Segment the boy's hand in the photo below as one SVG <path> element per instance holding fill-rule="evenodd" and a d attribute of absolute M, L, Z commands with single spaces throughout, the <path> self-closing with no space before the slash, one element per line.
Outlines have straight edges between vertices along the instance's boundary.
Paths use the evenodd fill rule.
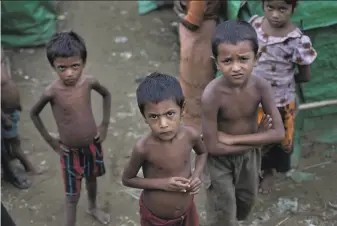
<path fill-rule="evenodd" d="M 98 143 L 100 143 L 104 141 L 106 139 L 107 133 L 108 128 L 105 126 L 99 126 L 98 129 L 98 135 L 94 138 L 97 139 L 98 137 Z"/>
<path fill-rule="evenodd" d="M 202 182 L 201 184 L 201 181 L 199 177 L 191 177 L 190 180 L 191 181 L 190 184 L 189 192 L 191 195 L 195 195 L 199 193 L 201 186 Z"/>
<path fill-rule="evenodd" d="M 233 136 L 231 135 L 225 134 L 227 135 L 223 134 L 220 133 L 218 136 L 219 141 L 224 144 L 227 145 L 232 145 L 236 144 L 234 142 Z"/>
<path fill-rule="evenodd" d="M 64 152 L 68 152 L 69 151 L 64 148 L 63 149 L 60 142 L 59 135 L 57 134 L 53 134 L 49 133 L 52 138 L 52 139 L 50 143 L 51 146 L 55 152 L 61 156 Z"/>
<path fill-rule="evenodd" d="M 268 130 L 272 128 L 272 119 L 270 115 L 267 115 L 265 114 L 262 119 L 259 126 L 258 131 L 259 132 L 263 132 Z"/>
<path fill-rule="evenodd" d="M 160 187 L 164 190 L 166 191 L 179 192 L 186 192 L 190 187 L 190 180 L 187 179 L 182 177 L 170 177 L 172 178 L 163 179 L 162 183 Z"/>

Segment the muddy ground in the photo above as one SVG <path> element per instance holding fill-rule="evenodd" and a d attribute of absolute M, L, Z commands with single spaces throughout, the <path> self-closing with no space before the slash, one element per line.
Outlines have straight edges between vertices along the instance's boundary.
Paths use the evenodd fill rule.
<path fill-rule="evenodd" d="M 159 11 L 141 17 L 137 15 L 137 3 L 132 1 L 119 1 L 85 2 L 67 1 L 60 4 L 60 29 L 73 29 L 85 38 L 89 54 L 86 72 L 95 76 L 112 91 L 113 105 L 108 138 L 104 144 L 107 174 L 99 180 L 99 202 L 112 216 L 111 225 L 138 225 L 139 220 L 137 198 L 137 191 L 126 191 L 120 181 L 121 170 L 128 157 L 135 140 L 147 131 L 136 105 L 135 99 L 136 79 L 153 71 L 158 70 L 174 75 L 178 75 L 179 50 L 171 24 L 177 18 L 171 10 Z M 20 128 L 23 148 L 33 162 L 48 167 L 48 171 L 43 175 L 32 178 L 33 184 L 29 190 L 19 190 L 2 181 L 2 200 L 19 226 L 33 225 L 38 226 L 63 226 L 63 215 L 64 195 L 58 157 L 40 137 L 29 118 L 29 110 L 47 84 L 55 78 L 46 58 L 43 48 L 6 51 L 12 62 L 12 75 L 20 88 L 24 108 Z M 330 226 L 337 225 L 337 211 L 332 204 L 337 201 L 336 159 L 335 146 L 307 143 L 305 150 L 309 153 L 301 162 L 302 172 L 313 173 L 307 175 L 301 174 L 298 180 L 306 176 L 306 181 L 297 181 L 280 177 L 276 182 L 276 191 L 269 195 L 261 196 L 250 221 L 243 225 L 292 226 L 301 225 Z M 84 188 L 78 210 L 78 226 L 97 225 L 85 212 L 87 206 Z M 50 109 L 46 108 L 42 115 L 43 120 L 51 132 L 56 132 L 56 127 Z M 97 95 L 93 95 L 93 107 L 97 120 L 101 120 L 101 101 Z M 203 204 L 204 197 L 201 193 L 197 200 L 201 218 L 204 219 Z"/>

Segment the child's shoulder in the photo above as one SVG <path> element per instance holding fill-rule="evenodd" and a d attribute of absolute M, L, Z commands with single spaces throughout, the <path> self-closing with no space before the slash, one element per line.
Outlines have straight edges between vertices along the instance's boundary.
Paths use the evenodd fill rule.
<path fill-rule="evenodd" d="M 199 139 L 201 134 L 197 131 L 194 127 L 186 125 L 182 125 L 181 127 L 181 131 L 191 139 L 193 139 L 191 140 Z"/>
<path fill-rule="evenodd" d="M 266 88 L 270 87 L 270 85 L 268 81 L 261 77 L 256 75 L 251 75 L 251 82 L 252 86 L 254 86 L 258 92 L 263 92 Z"/>
<path fill-rule="evenodd" d="M 201 95 L 206 97 L 214 95 L 214 93 L 218 90 L 219 90 L 221 84 L 220 83 L 223 78 L 222 77 L 218 77 L 209 82 L 205 88 L 203 94 Z"/>
<path fill-rule="evenodd" d="M 149 134 L 147 134 L 143 136 L 139 139 L 137 141 L 134 147 L 134 152 L 141 154 L 145 154 L 147 149 L 148 148 L 146 148 L 151 140 L 151 135 Z"/>

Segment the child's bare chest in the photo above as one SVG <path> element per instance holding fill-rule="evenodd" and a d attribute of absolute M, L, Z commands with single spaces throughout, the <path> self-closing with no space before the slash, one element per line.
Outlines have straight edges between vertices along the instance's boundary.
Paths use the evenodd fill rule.
<path fill-rule="evenodd" d="M 70 113 L 74 111 L 80 111 L 85 110 L 89 108 L 90 110 L 90 91 L 88 87 L 81 87 L 71 90 L 59 90 L 55 93 L 53 101 L 53 103 L 55 110 L 60 111 L 62 111 L 64 115 L 65 114 Z"/>
<path fill-rule="evenodd" d="M 159 147 L 157 148 L 153 147 L 150 149 L 147 161 L 148 162 L 148 166 L 157 171 L 160 171 L 165 174 L 178 173 L 190 166 L 190 157 L 192 149 L 192 145 L 183 145 L 179 144 L 177 145 L 173 145 L 170 147 Z"/>
<path fill-rule="evenodd" d="M 258 106 L 261 101 L 261 96 L 253 89 L 249 89 L 244 92 L 238 93 L 227 93 L 225 97 L 220 100 L 220 106 L 219 110 L 218 115 L 219 116 L 223 119 L 231 121 L 234 121 L 246 118 L 250 118 L 253 116 L 255 116 Z"/>

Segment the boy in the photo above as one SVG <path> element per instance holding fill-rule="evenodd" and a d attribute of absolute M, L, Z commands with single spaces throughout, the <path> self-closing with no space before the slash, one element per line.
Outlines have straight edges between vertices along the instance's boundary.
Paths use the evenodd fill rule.
<path fill-rule="evenodd" d="M 258 147 L 263 144 L 278 142 L 284 138 L 284 130 L 279 112 L 274 102 L 270 85 L 262 78 L 250 76 L 257 59 L 258 44 L 256 32 L 249 23 L 241 21 L 227 21 L 222 23 L 217 27 L 212 40 L 212 49 L 217 68 L 222 72 L 223 76 L 214 79 L 206 88 L 202 98 L 203 124 L 203 135 L 206 147 L 210 155 L 207 164 L 210 175 L 211 183 L 207 190 L 207 196 L 208 226 L 218 226 L 222 225 L 231 226 L 238 225 L 237 220 L 245 220 L 252 209 L 257 195 L 261 156 Z M 267 124 L 272 122 L 271 128 L 258 128 L 257 119 L 257 109 L 261 102 L 264 112 L 270 116 L 267 120 Z"/>
<path fill-rule="evenodd" d="M 6 150 L 7 153 L 5 153 L 8 157 L 13 156 L 17 158 L 21 163 L 24 167 L 26 171 L 36 175 L 42 173 L 42 170 L 34 167 L 22 150 L 20 137 L 18 133 L 18 123 L 20 119 L 20 113 L 22 109 L 20 100 L 20 96 L 18 88 L 10 76 L 7 66 L 4 59 L 3 52 L 1 49 L 1 137 L 3 140 L 4 151 Z M 26 180 L 17 181 L 12 184 L 20 188 L 27 188 L 30 186 Z M 10 162 L 10 157 L 6 159 Z"/>
<path fill-rule="evenodd" d="M 53 36 L 46 47 L 48 61 L 57 73 L 59 78 L 51 83 L 45 90 L 39 100 L 31 110 L 31 117 L 35 126 L 45 140 L 60 157 L 66 193 L 66 226 L 75 226 L 76 222 L 76 209 L 80 194 L 82 177 L 85 177 L 88 195 L 89 207 L 88 212 L 102 224 L 108 224 L 110 216 L 97 208 L 96 204 L 97 188 L 97 177 L 101 176 L 105 174 L 105 169 L 101 144 L 105 139 L 107 132 L 109 122 L 111 106 L 111 96 L 108 90 L 104 87 L 94 78 L 82 76 L 82 72 L 86 63 L 87 53 L 84 41 L 79 35 L 72 31 L 58 33 Z M 59 139 L 52 137 L 48 132 L 40 118 L 39 114 L 48 103 L 50 103 L 58 129 Z M 91 90 L 97 91 L 103 98 L 103 120 L 101 125 L 97 129 L 91 107 Z"/>
<path fill-rule="evenodd" d="M 199 226 L 199 221 L 198 216 L 193 199 L 194 195 L 198 193 L 201 185 L 200 176 L 203 170 L 207 156 L 203 143 L 198 132 L 191 127 L 185 126 L 180 124 L 184 102 L 184 98 L 181 87 L 177 79 L 168 75 L 157 73 L 151 73 L 139 86 L 137 90 L 137 100 L 139 108 L 146 122 L 151 129 L 150 133 L 146 135 L 137 142 L 132 153 L 131 158 L 123 173 L 122 181 L 125 186 L 141 189 L 144 189 L 139 202 L 140 208 L 141 226 L 150 226 L 154 225 L 171 226 L 179 225 L 194 226 Z M 195 168 L 191 173 L 191 163 L 190 156 L 192 147 L 196 153 Z M 145 178 L 138 177 L 137 174 L 141 167 Z"/>

